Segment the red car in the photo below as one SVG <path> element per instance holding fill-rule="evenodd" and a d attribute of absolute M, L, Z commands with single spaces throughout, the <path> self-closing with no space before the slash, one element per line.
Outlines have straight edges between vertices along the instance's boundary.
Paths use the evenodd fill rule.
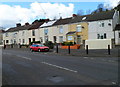
<path fill-rule="evenodd" d="M 30 51 L 39 51 L 39 52 L 43 51 L 47 51 L 48 52 L 49 51 L 49 47 L 45 46 L 41 44 L 35 44 L 30 46 Z"/>

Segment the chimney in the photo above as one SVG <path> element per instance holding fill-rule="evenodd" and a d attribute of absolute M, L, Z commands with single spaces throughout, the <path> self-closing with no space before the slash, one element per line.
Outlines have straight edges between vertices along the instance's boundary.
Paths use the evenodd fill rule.
<path fill-rule="evenodd" d="M 71 16 L 75 17 L 78 15 L 74 14 Z"/>
<path fill-rule="evenodd" d="M 24 24 L 26 25 L 26 26 L 30 24 L 28 22 Z"/>
<path fill-rule="evenodd" d="M 20 27 L 21 25 L 21 23 L 17 23 L 16 26 L 16 27 Z"/>

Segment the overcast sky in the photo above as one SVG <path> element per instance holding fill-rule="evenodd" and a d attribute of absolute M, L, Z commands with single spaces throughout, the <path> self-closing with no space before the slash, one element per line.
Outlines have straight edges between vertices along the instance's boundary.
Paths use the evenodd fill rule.
<path fill-rule="evenodd" d="M 73 15 L 71 14 L 77 13 L 78 10 L 83 9 L 85 11 L 90 10 L 92 11 L 96 9 L 98 4 L 102 3 L 106 6 L 109 7 L 113 7 L 117 6 L 117 4 L 119 0 L 104 0 L 97 2 L 98 1 L 94 2 L 89 2 L 91 1 L 85 2 L 41 2 L 41 3 L 37 1 L 27 2 L 9 2 L 9 0 L 6 2 L 2 2 L 2 0 L 0 2 L 0 27 L 6 27 L 4 28 L 14 27 L 17 23 L 21 22 L 19 23 L 23 24 L 27 22 L 31 23 L 33 21 L 38 18 L 38 19 L 43 18 L 51 18 L 49 19 L 59 18 L 61 15 L 63 18 L 70 17 Z"/>

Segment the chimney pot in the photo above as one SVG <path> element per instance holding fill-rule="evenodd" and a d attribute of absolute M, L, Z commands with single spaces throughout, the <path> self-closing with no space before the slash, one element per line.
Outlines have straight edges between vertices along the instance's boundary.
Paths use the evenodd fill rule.
<path fill-rule="evenodd" d="M 20 27 L 21 25 L 21 23 L 17 23 L 16 26 L 16 27 Z"/>

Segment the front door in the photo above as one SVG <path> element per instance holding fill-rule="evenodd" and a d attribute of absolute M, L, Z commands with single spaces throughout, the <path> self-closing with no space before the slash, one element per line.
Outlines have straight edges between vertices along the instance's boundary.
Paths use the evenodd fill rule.
<path fill-rule="evenodd" d="M 81 44 L 81 36 L 79 34 L 77 37 L 77 44 Z"/>
<path fill-rule="evenodd" d="M 31 42 L 31 38 L 29 38 L 29 45 Z"/>

